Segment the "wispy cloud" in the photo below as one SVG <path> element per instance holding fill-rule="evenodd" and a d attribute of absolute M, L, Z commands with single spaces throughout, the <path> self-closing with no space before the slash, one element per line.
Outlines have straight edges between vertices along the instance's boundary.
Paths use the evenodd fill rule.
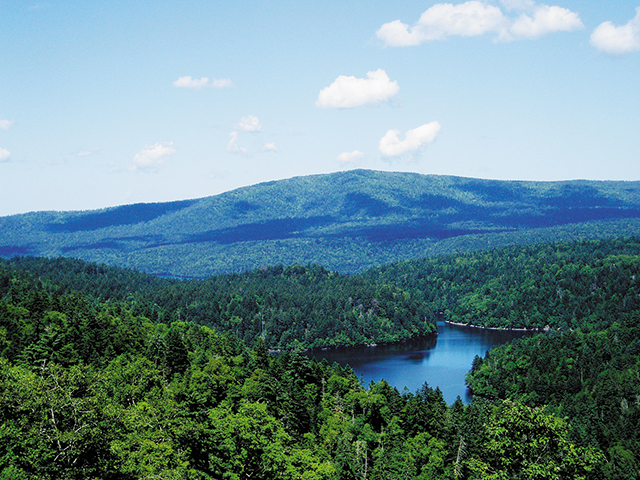
<path fill-rule="evenodd" d="M 42 10 L 46 9 L 50 7 L 50 4 L 48 3 L 38 3 L 40 4 L 35 4 L 29 7 L 29 10 L 35 11 Z"/>
<path fill-rule="evenodd" d="M 211 80 L 207 77 L 202 77 L 198 79 L 193 78 L 190 76 L 182 76 L 172 83 L 175 87 L 180 88 L 193 89 L 198 90 L 206 88 L 228 88 L 233 86 L 233 82 L 229 79 L 215 79 Z"/>
<path fill-rule="evenodd" d="M 176 149 L 174 148 L 172 143 L 158 143 L 154 145 L 146 147 L 137 154 L 135 155 L 133 163 L 132 170 L 140 170 L 152 172 L 156 172 L 164 162 L 164 158 L 169 156 L 176 152 Z"/>
<path fill-rule="evenodd" d="M 10 151 L 0 147 L 0 162 L 4 162 L 4 161 L 8 160 L 11 154 Z"/>
<path fill-rule="evenodd" d="M 270 142 L 272 143 L 266 143 L 264 147 L 264 151 L 269 152 L 277 152 L 279 151 L 277 147 L 276 146 L 275 142 Z"/>
<path fill-rule="evenodd" d="M 590 39 L 590 43 L 599 50 L 605 53 L 613 55 L 622 55 L 640 50 L 640 7 L 636 7 L 636 16 L 626 24 L 621 26 L 615 26 L 612 22 L 608 21 L 601 24 L 592 32 Z"/>
<path fill-rule="evenodd" d="M 85 157 L 90 156 L 100 151 L 99 147 L 98 149 L 83 149 L 77 152 L 77 156 L 80 157 Z"/>
<path fill-rule="evenodd" d="M 256 132 L 261 131 L 263 127 L 260 122 L 259 118 L 253 115 L 249 115 L 242 118 L 239 123 L 239 128 L 246 132 Z"/>
<path fill-rule="evenodd" d="M 8 130 L 15 122 L 14 120 L 2 119 L 0 119 L 0 130 Z M 0 162 L 4 162 L 8 160 L 11 156 L 11 152 L 6 149 L 0 147 Z"/>
<path fill-rule="evenodd" d="M 379 70 L 367 72 L 367 78 L 357 78 L 353 76 L 347 76 L 341 75 L 329 86 L 321 90 L 315 105 L 320 108 L 351 108 L 371 103 L 376 103 L 383 102 L 388 100 L 398 93 L 399 89 L 397 81 L 391 81 L 386 72 L 381 69 L 377 69 Z"/>
<path fill-rule="evenodd" d="M 343 163 L 349 163 L 353 162 L 358 159 L 363 157 L 364 153 L 358 150 L 353 150 L 355 151 L 348 152 L 344 152 L 338 155 L 336 159 L 340 162 Z"/>
<path fill-rule="evenodd" d="M 243 155 L 247 155 L 249 151 L 245 148 L 237 145 L 238 134 L 237 130 L 230 133 L 230 140 L 227 146 L 227 151 L 231 153 Z"/>
<path fill-rule="evenodd" d="M 384 156 L 389 157 L 397 156 L 417 150 L 423 145 L 433 143 L 442 126 L 436 120 L 416 128 L 408 130 L 405 134 L 405 139 L 401 141 L 398 136 L 401 132 L 398 130 L 389 130 L 379 142 L 379 150 Z"/>
<path fill-rule="evenodd" d="M 472 37 L 492 33 L 496 34 L 495 41 L 509 41 L 521 39 L 533 39 L 556 31 L 572 31 L 584 27 L 577 13 L 561 7 L 545 5 L 523 0 L 512 0 L 503 2 L 509 10 L 524 10 L 520 15 L 514 18 L 507 17 L 499 7 L 480 1 L 473 0 L 457 5 L 442 3 L 434 5 L 422 13 L 417 23 L 411 26 L 398 20 L 383 24 L 376 34 L 387 46 L 399 47 L 419 45 L 426 42 L 445 39 L 450 36 Z"/>
<path fill-rule="evenodd" d="M 213 79 L 211 83 L 211 87 L 216 88 L 229 88 L 234 86 L 233 82 L 230 79 L 226 78 L 224 79 Z"/>

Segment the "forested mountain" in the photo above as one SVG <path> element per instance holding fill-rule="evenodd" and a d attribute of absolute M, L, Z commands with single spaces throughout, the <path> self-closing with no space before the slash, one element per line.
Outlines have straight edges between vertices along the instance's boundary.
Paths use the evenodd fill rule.
<path fill-rule="evenodd" d="M 248 347 L 230 331 L 224 332 L 191 322 L 154 320 L 136 312 L 143 298 L 155 290 L 192 282 L 165 281 L 144 275 L 68 260 L 21 259 L 0 264 L 0 479 L 238 479 L 370 480 L 433 479 L 629 479 L 638 477 L 639 386 L 638 315 L 632 314 L 602 331 L 589 334 L 567 331 L 537 336 L 475 359 L 469 381 L 478 395 L 468 407 L 458 401 L 448 407 L 439 390 L 425 385 L 416 392 L 399 391 L 383 381 L 362 386 L 351 369 L 310 360 L 293 350 L 271 356 L 260 336 Z M 290 267 L 295 275 L 322 274 L 318 267 Z M 174 319 L 181 301 L 162 309 L 162 315 Z M 142 292 L 140 297 L 125 295 L 128 290 Z"/>
<path fill-rule="evenodd" d="M 65 212 L 37 212 L 0 218 L 0 255 L 66 256 L 135 269 L 150 273 L 189 277 L 204 277 L 215 273 L 240 272 L 270 265 L 316 264 L 345 273 L 360 272 L 369 267 L 407 259 L 491 248 L 502 245 L 543 243 L 551 241 L 640 235 L 640 182 L 600 182 L 590 181 L 534 182 L 498 181 L 456 177 L 355 170 L 331 174 L 300 177 L 243 188 L 207 198 L 157 204 L 138 204 L 93 211 Z"/>

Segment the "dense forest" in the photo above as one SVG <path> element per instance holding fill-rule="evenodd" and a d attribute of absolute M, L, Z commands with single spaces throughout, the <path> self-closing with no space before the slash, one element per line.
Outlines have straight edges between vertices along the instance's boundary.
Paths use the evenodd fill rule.
<path fill-rule="evenodd" d="M 34 212 L 0 218 L 0 257 L 23 255 L 51 257 L 65 256 L 162 275 L 207 277 L 216 274 L 242 272 L 272 265 L 317 264 L 342 273 L 360 273 L 369 268 L 409 259 L 487 249 L 516 244 L 535 244 L 574 239 L 585 240 L 640 235 L 640 182 L 604 181 L 567 181 L 553 182 L 505 181 L 399 172 L 351 170 L 329 174 L 298 177 L 244 187 L 215 196 L 174 202 L 126 205 L 90 211 Z"/>
<path fill-rule="evenodd" d="M 113 300 L 126 302 L 135 314 L 157 321 L 191 321 L 222 331 L 231 331 L 250 346 L 260 336 L 269 349 L 347 346 L 398 341 L 434 332 L 436 312 L 451 322 L 503 328 L 552 329 L 601 329 L 640 310 L 640 238 L 629 238 L 504 247 L 491 250 L 401 262 L 372 269 L 358 275 L 344 275 L 316 266 L 265 267 L 240 274 L 217 275 L 206 279 L 181 280 L 156 277 L 132 270 L 91 264 L 76 259 L 19 257 L 9 260 L 0 259 L 0 272 L 18 276 L 29 285 L 39 285 L 63 293 L 82 292 L 102 301 Z"/>
<path fill-rule="evenodd" d="M 185 281 L 159 278 L 131 270 L 88 264 L 79 260 L 63 258 L 51 259 L 21 257 L 10 260 L 0 260 L 0 276 L 17 275 L 28 288 L 37 287 L 59 293 L 78 292 L 88 294 L 100 301 L 125 301 L 133 313 L 157 321 L 190 321 L 222 331 L 231 331 L 250 346 L 260 336 L 270 349 L 312 348 L 359 345 L 398 341 L 435 332 L 435 317 L 427 305 L 416 300 L 406 289 L 358 276 L 341 275 L 318 266 L 267 267 L 246 273 L 214 276 L 209 279 Z"/>
<path fill-rule="evenodd" d="M 583 334 L 580 330 L 536 336 L 492 349 L 484 359 L 477 358 L 468 377 L 468 383 L 475 395 L 491 401 L 506 399 L 534 408 L 544 408 L 558 417 L 570 419 L 572 427 L 571 436 L 579 444 L 597 446 L 609 460 L 603 471 L 603 478 L 640 478 L 640 316 L 634 314 L 602 331 Z"/>
<path fill-rule="evenodd" d="M 541 329 L 546 328 L 565 330 L 570 328 L 601 329 L 615 321 L 640 312 L 640 238 L 629 238 L 508 247 L 485 251 L 397 263 L 364 272 L 366 278 L 391 283 L 409 291 L 419 301 L 443 312 L 448 320 L 453 322 L 491 327 Z"/>
<path fill-rule="evenodd" d="M 316 266 L 273 267 L 203 280 L 162 279 L 131 271 L 68 259 L 17 258 L 0 262 L 0 479 L 272 479 L 623 479 L 640 478 L 640 320 L 637 281 L 638 239 L 623 239 L 504 249 L 400 264 L 347 277 Z M 300 350 L 314 345 L 297 326 L 325 333 L 326 345 L 370 342 L 368 331 L 409 337 L 431 331 L 433 312 L 442 311 L 457 321 L 461 312 L 474 312 L 478 317 L 463 317 L 475 324 L 486 311 L 467 299 L 481 294 L 500 303 L 532 285 L 539 289 L 510 305 L 525 314 L 533 301 L 552 330 L 496 348 L 469 365 L 468 383 L 475 395 L 469 406 L 459 400 L 447 406 L 439 389 L 426 385 L 414 392 L 400 391 L 383 381 L 364 386 L 349 367 L 310 360 Z M 315 310 L 329 310 L 330 321 L 343 318 L 333 331 L 312 323 L 328 321 Z M 558 302 L 558 284 L 572 302 Z M 337 339 L 345 327 L 349 341 Z M 511 318 L 492 315 L 497 324 Z"/>

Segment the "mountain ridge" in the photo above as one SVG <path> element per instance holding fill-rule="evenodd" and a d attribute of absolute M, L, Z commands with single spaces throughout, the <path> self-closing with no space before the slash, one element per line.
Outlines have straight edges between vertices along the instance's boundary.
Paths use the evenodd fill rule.
<path fill-rule="evenodd" d="M 87 211 L 55 212 L 33 212 L 0 218 L 0 255 L 69 256 L 161 274 L 195 276 L 246 270 L 266 265 L 300 263 L 315 263 L 347 273 L 361 271 L 371 266 L 412 258 L 513 244 L 632 235 L 640 234 L 640 182 L 578 180 L 550 182 L 487 180 L 474 178 L 363 170 L 352 170 L 261 183 L 202 198 L 171 202 L 134 204 Z"/>

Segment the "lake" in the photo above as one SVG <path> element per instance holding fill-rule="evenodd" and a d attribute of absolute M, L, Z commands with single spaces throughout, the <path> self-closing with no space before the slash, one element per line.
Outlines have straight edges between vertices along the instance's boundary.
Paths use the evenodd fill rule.
<path fill-rule="evenodd" d="M 472 327 L 459 326 L 438 322 L 438 334 L 400 343 L 373 347 L 355 347 L 309 352 L 308 356 L 313 356 L 319 360 L 326 359 L 330 364 L 337 362 L 342 365 L 349 365 L 362 380 L 367 387 L 371 381 L 385 380 L 400 391 L 406 387 L 413 393 L 426 382 L 432 387 L 440 387 L 446 402 L 451 405 L 459 395 L 464 403 L 470 403 L 471 397 L 465 385 L 465 375 L 471 369 L 472 361 L 476 355 L 484 357 L 486 351 L 493 347 L 527 335 L 534 335 L 530 332 L 486 330 Z"/>

